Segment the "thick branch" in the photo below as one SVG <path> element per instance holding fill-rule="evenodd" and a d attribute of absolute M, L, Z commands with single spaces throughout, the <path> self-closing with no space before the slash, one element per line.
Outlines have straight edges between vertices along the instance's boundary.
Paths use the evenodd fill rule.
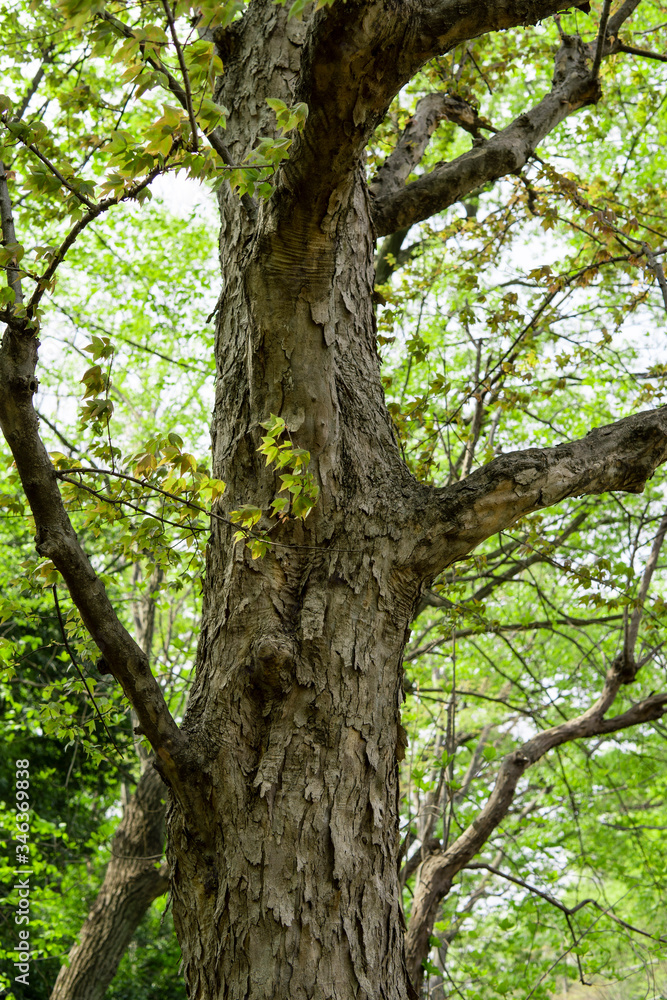
<path fill-rule="evenodd" d="M 318 226 L 331 215 L 338 199 L 332 205 L 332 194 L 340 188 L 349 185 L 368 140 L 397 92 L 430 58 L 478 35 L 522 24 L 532 24 L 561 10 L 563 4 L 549 0 L 506 0 L 483 4 L 470 0 L 442 0 L 424 5 L 420 0 L 398 0 L 389 17 L 385 3 L 356 1 L 349 3 L 338 2 L 315 13 L 310 19 L 308 35 L 303 50 L 300 75 L 294 97 L 308 105 L 309 115 L 303 133 L 297 137 L 278 179 L 282 212 L 307 212 L 311 222 Z M 398 224 L 381 229 L 382 235 L 402 227 Z"/>
<path fill-rule="evenodd" d="M 609 18 L 607 26 L 607 34 L 612 37 L 616 35 L 627 19 L 632 15 L 639 5 L 642 0 L 625 0 L 619 7 Z"/>
<path fill-rule="evenodd" d="M 598 494 L 614 490 L 640 494 L 657 467 L 667 460 L 667 408 L 662 407 L 632 416 L 594 430 L 582 439 L 547 449 L 530 449 L 501 456 L 473 473 L 466 479 L 445 488 L 430 491 L 430 499 L 416 511 L 416 523 L 411 526 L 420 539 L 413 556 L 415 564 L 433 576 L 468 553 L 477 545 L 532 511 L 551 506 L 568 497 Z"/>
<path fill-rule="evenodd" d="M 591 50 L 576 36 L 564 36 L 556 60 L 552 89 L 536 106 L 523 113 L 508 126 L 489 140 L 477 140 L 470 151 L 450 162 L 443 164 L 407 186 L 377 198 L 374 205 L 373 215 L 378 235 L 384 235 L 427 218 L 460 200 L 475 189 L 499 178 L 521 170 L 542 140 L 568 116 L 583 106 L 598 101 L 600 94 L 599 84 L 591 78 L 588 62 Z"/>
<path fill-rule="evenodd" d="M 639 5 L 640 0 L 625 0 L 614 14 L 608 18 L 609 4 L 605 5 L 598 39 L 585 46 L 578 36 L 561 35 L 561 46 L 556 58 L 552 89 L 537 106 L 522 115 L 487 142 L 476 140 L 471 151 L 450 162 L 441 165 L 406 188 L 376 193 L 374 219 L 378 235 L 382 236 L 412 225 L 441 211 L 463 198 L 475 188 L 521 170 L 540 142 L 562 121 L 583 106 L 597 101 L 601 93 L 596 78 L 601 59 L 615 52 L 624 51 L 649 57 L 648 51 L 631 49 L 616 38 L 619 29 Z M 461 10 L 457 3 L 456 8 L 465 24 L 465 38 L 471 38 L 491 30 L 511 26 L 516 13 L 511 4 L 500 13 L 496 4 L 478 4 L 475 11 Z M 451 22 L 453 3 L 431 3 L 422 13 L 418 21 L 430 23 L 435 33 Z M 536 4 L 525 14 L 525 23 L 534 23 Z M 536 16 L 541 19 L 557 12 L 556 8 Z M 490 17 L 497 22 L 492 26 L 487 25 Z M 479 30 L 470 31 L 477 21 Z M 433 49 L 431 55 L 445 49 Z M 446 44 L 451 47 L 451 35 Z"/>
<path fill-rule="evenodd" d="M 652 695 L 620 715 L 605 719 L 604 715 L 613 700 L 621 682 L 617 674 L 612 669 L 600 698 L 581 716 L 539 734 L 503 759 L 494 789 L 487 803 L 473 822 L 446 851 L 435 852 L 426 859 L 421 868 L 413 902 L 410 924 L 406 938 L 406 957 L 408 969 L 414 985 L 418 986 L 422 976 L 422 961 L 428 956 L 429 940 L 439 903 L 449 892 L 454 877 L 479 851 L 506 815 L 512 803 L 517 784 L 524 772 L 550 750 L 573 740 L 613 733 L 644 722 L 660 719 L 667 713 L 667 694 Z"/>
<path fill-rule="evenodd" d="M 380 167 L 369 187 L 371 193 L 376 199 L 380 199 L 401 188 L 416 165 L 420 162 L 430 139 L 441 120 L 445 118 L 462 123 L 466 130 L 476 132 L 477 115 L 468 103 L 455 96 L 440 92 L 433 92 L 420 99 L 413 115 L 409 120 L 394 149 Z"/>
<path fill-rule="evenodd" d="M 7 182 L 7 175 L 4 162 L 0 161 L 0 217 L 2 237 L 2 244 L 7 245 L 17 244 L 14 223 L 12 205 Z M 15 303 L 19 305 L 23 303 L 23 296 L 20 273 L 17 263 L 14 259 L 7 267 L 8 286 L 13 290 Z"/>
<path fill-rule="evenodd" d="M 0 425 L 10 447 L 35 521 L 37 552 L 52 561 L 61 574 L 88 630 L 102 654 L 101 669 L 108 671 L 118 680 L 139 718 L 141 726 L 159 758 L 165 778 L 178 788 L 176 760 L 184 746 L 184 739 L 169 712 L 160 688 L 150 669 L 147 656 L 132 638 L 119 620 L 101 582 L 80 545 L 63 504 L 55 472 L 38 432 L 38 421 L 31 398 L 39 385 L 35 376 L 38 340 L 25 322 L 13 321 L 5 332 L 0 350 Z"/>

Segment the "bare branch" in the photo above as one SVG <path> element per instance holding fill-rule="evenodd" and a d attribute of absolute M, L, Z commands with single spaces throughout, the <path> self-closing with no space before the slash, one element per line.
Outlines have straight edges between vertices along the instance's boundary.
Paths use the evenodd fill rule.
<path fill-rule="evenodd" d="M 580 902 L 571 908 L 561 903 L 550 894 L 543 891 L 531 885 L 524 880 L 508 873 L 503 872 L 493 865 L 479 862 L 475 862 L 465 866 L 465 870 L 485 870 L 489 872 L 514 883 L 515 884 L 527 889 L 530 893 L 538 896 L 568 915 L 573 915 L 584 906 L 590 903 L 594 903 L 593 899 L 586 899 Z"/>
<path fill-rule="evenodd" d="M 4 245 L 12 245 L 17 243 L 13 217 L 12 203 L 8 188 L 6 167 L 0 160 L 0 216 L 2 232 L 2 240 Z M 7 268 L 8 285 L 13 290 L 15 303 L 19 305 L 23 304 L 23 296 L 20 273 L 16 257 Z"/>
<path fill-rule="evenodd" d="M 493 791 L 486 804 L 472 823 L 446 851 L 436 851 L 427 858 L 421 868 L 413 902 L 410 925 L 406 937 L 406 960 L 413 983 L 417 987 L 422 975 L 422 961 L 428 954 L 430 937 L 439 902 L 449 893 L 454 877 L 478 852 L 506 815 L 514 798 L 517 783 L 526 770 L 552 749 L 572 740 L 613 733 L 644 722 L 660 719 L 667 713 L 667 693 L 650 696 L 619 715 L 606 719 L 604 715 L 613 701 L 621 683 L 617 674 L 611 670 L 600 698 L 582 715 L 538 734 L 503 759 Z"/>
<path fill-rule="evenodd" d="M 564 35 L 556 59 L 552 89 L 536 106 L 518 116 L 512 123 L 489 140 L 474 140 L 472 149 L 449 163 L 443 164 L 407 186 L 377 199 L 372 210 L 378 235 L 384 235 L 427 218 L 460 200 L 475 189 L 508 174 L 520 171 L 540 142 L 562 121 L 581 107 L 596 102 L 600 95 L 599 84 L 591 78 L 588 63 L 591 53 L 578 36 Z"/>
<path fill-rule="evenodd" d="M 598 35 L 596 42 L 595 52 L 591 74 L 592 80 L 597 78 L 604 50 L 607 34 L 609 16 L 611 4 L 611 0 L 604 0 Z"/>
<path fill-rule="evenodd" d="M 504 573 L 494 577 L 491 581 L 475 591 L 470 600 L 474 602 L 485 600 L 499 585 L 515 577 L 524 570 L 539 562 L 549 561 L 552 553 L 538 551 L 522 560 L 519 560 Z M 550 544 L 550 549 L 557 549 L 580 527 L 589 515 L 589 511 L 583 511 L 575 517 L 565 529 Z"/>
<path fill-rule="evenodd" d="M 383 197 L 402 186 L 413 169 L 420 161 L 431 137 L 441 120 L 445 118 L 456 122 L 474 134 L 478 135 L 479 119 L 477 114 L 467 102 L 456 96 L 441 92 L 433 92 L 418 100 L 413 116 L 409 120 L 393 151 L 381 165 L 369 186 L 371 194 L 378 199 Z"/>
<path fill-rule="evenodd" d="M 612 37 L 616 36 L 620 28 L 629 18 L 634 12 L 640 4 L 641 0 L 624 0 L 620 7 L 609 18 L 607 29 L 607 34 Z"/>
<path fill-rule="evenodd" d="M 536 888 L 522 879 L 502 871 L 493 865 L 482 863 L 472 863 L 465 866 L 465 870 L 485 870 L 522 887 L 526 888 L 529 892 L 542 898 L 568 916 L 572 916 L 586 905 L 592 905 L 615 922 L 626 929 L 655 941 L 666 942 L 667 938 L 653 935 L 624 921 L 611 912 L 608 907 L 604 907 L 594 899 L 588 898 L 581 901 L 573 907 L 567 907 L 550 894 Z"/>
<path fill-rule="evenodd" d="M 413 553 L 415 564 L 428 569 L 434 576 L 469 552 L 483 540 L 514 523 L 525 514 L 555 504 L 567 497 L 599 494 L 612 490 L 641 494 L 646 482 L 667 458 L 667 407 L 634 415 L 594 430 L 584 438 L 548 449 L 530 449 L 501 456 L 471 474 L 467 479 L 441 489 L 422 487 L 424 500 L 413 512 L 409 528 L 422 537 Z"/>
<path fill-rule="evenodd" d="M 44 54 L 43 61 L 39 67 L 28 88 L 19 107 L 16 109 L 15 114 L 18 119 L 22 118 L 39 86 L 44 76 L 46 66 L 53 62 L 53 55 L 54 51 L 51 45 Z"/>
<path fill-rule="evenodd" d="M 656 256 L 647 242 L 642 244 L 649 267 L 655 276 L 662 293 L 665 309 L 667 312 L 667 282 L 662 265 L 656 258 Z"/>
<path fill-rule="evenodd" d="M 667 62 L 667 55 L 636 47 L 618 41 L 613 48 L 617 51 L 653 60 Z"/>
<path fill-rule="evenodd" d="M 194 152 L 198 152 L 197 125 L 193 108 L 189 76 L 185 62 L 183 52 L 177 34 L 173 15 L 168 0 L 162 0 L 162 4 L 167 18 L 171 36 L 176 50 L 184 86 L 184 92 L 185 104 L 190 122 L 192 133 L 192 143 Z"/>

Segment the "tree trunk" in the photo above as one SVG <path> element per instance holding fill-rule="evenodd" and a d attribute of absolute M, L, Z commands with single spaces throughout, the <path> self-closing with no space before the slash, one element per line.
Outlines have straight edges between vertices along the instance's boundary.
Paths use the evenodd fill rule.
<path fill-rule="evenodd" d="M 111 856 L 102 887 L 69 955 L 69 964 L 60 969 L 50 1000 L 102 1000 L 124 953 L 150 903 L 168 889 L 166 868 L 156 869 L 163 850 L 165 786 L 157 773 L 150 765 L 142 775 L 112 841 Z"/>
<path fill-rule="evenodd" d="M 372 305 L 373 244 L 367 188 L 360 170 L 331 196 L 328 217 L 319 217 L 305 198 L 285 217 L 278 199 L 262 205 L 254 225 L 235 196 L 221 194 L 223 290 L 217 343 L 218 379 L 213 429 L 214 473 L 228 483 L 221 514 L 250 502 L 267 511 L 280 483 L 257 450 L 264 422 L 272 412 L 284 417 L 294 445 L 308 450 L 322 496 L 306 521 L 289 519 L 271 529 L 272 549 L 254 562 L 242 543 L 232 544 L 232 530 L 217 520 L 210 541 L 198 670 L 183 730 L 199 752 L 206 814 L 189 815 L 175 802 L 168 820 L 175 920 L 190 998 L 197 1000 L 371 998 L 411 997 L 403 960 L 403 921 L 398 880 L 398 756 L 403 752 L 401 656 L 419 586 L 416 575 L 390 573 L 399 541 L 391 506 L 397 482 L 409 483 L 401 467 L 381 391 Z M 248 46 L 226 57 L 222 104 L 258 108 L 257 116 L 233 115 L 246 129 L 228 135 L 234 157 L 244 156 L 256 133 L 270 128 L 264 94 L 290 100 L 301 25 L 279 8 L 257 5 L 277 30 L 270 37 L 244 32 Z"/>
<path fill-rule="evenodd" d="M 352 1 L 308 9 L 302 22 L 271 0 L 253 0 L 240 19 L 213 31 L 226 68 L 216 97 L 229 111 L 225 142 L 214 140 L 226 164 L 241 164 L 261 136 L 277 134 L 267 97 L 308 104 L 309 118 L 274 177 L 272 196 L 260 203 L 221 190 L 221 260 L 224 285 L 218 310 L 216 402 L 212 428 L 214 473 L 228 488 L 213 510 L 197 671 L 182 728 L 172 718 L 144 653 L 122 628 L 65 515 L 51 464 L 39 440 L 32 402 L 36 348 L 13 318 L 0 354 L 0 416 L 35 517 L 39 552 L 60 570 L 110 672 L 122 684 L 171 791 L 168 846 L 174 917 L 190 1000 L 405 1000 L 417 997 L 406 970 L 398 873 L 398 762 L 403 754 L 401 660 L 410 622 L 425 587 L 446 567 L 525 514 L 572 496 L 621 489 L 637 493 L 667 455 L 667 415 L 665 408 L 627 418 L 571 443 L 502 456 L 443 490 L 415 482 L 402 462 L 382 394 L 372 303 L 374 224 L 383 236 L 441 210 L 476 187 L 522 166 L 548 131 L 599 93 L 584 45 L 563 39 L 564 61 L 550 94 L 491 140 L 407 185 L 371 199 L 363 168 L 364 150 L 392 98 L 429 58 L 488 31 L 536 21 L 561 9 L 551 0 L 478 4 L 469 0 L 397 3 Z M 490 832 L 526 768 L 561 741 L 662 717 L 667 695 L 652 696 L 619 717 L 605 720 L 611 689 L 589 712 L 508 755 L 495 793 L 481 814 Z M 321 496 L 307 520 L 269 516 L 280 478 L 258 452 L 264 422 L 273 414 L 283 417 L 294 447 L 307 450 Z M 419 913 L 408 954 L 416 986 L 428 948 L 431 917 L 455 874 L 485 841 L 477 821 L 440 857 L 425 861 Z M 272 540 L 267 556 L 254 560 L 228 520 L 245 503 L 265 511 L 259 526 Z M 405 165 L 382 177 L 403 176 Z"/>

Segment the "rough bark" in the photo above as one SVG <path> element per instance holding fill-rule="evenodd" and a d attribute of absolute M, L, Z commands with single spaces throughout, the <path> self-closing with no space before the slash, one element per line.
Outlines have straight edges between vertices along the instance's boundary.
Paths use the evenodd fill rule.
<path fill-rule="evenodd" d="M 415 536 L 422 531 L 419 543 L 411 557 L 411 565 L 421 565 L 433 575 L 468 553 L 484 539 L 507 527 L 529 512 L 554 505 L 566 497 L 600 494 L 612 490 L 641 493 L 657 467 L 667 459 L 667 406 L 625 418 L 613 424 L 594 429 L 582 439 L 547 449 L 530 449 L 501 456 L 457 483 L 445 488 L 424 492 L 424 503 L 416 508 Z"/>
<path fill-rule="evenodd" d="M 309 451 L 321 498 L 307 520 L 261 521 L 273 541 L 267 557 L 253 561 L 220 519 L 214 520 L 209 544 L 197 675 L 181 731 L 170 717 L 144 655 L 119 624 L 67 520 L 32 408 L 37 341 L 20 322 L 10 324 L 0 357 L 0 421 L 12 448 L 37 524 L 39 550 L 54 560 L 108 664 L 136 710 L 172 791 L 168 817 L 168 852 L 174 915 L 191 1000 L 330 1000 L 404 1000 L 415 995 L 406 972 L 398 875 L 398 763 L 403 753 L 401 660 L 410 622 L 421 594 L 439 571 L 524 514 L 571 496 L 616 489 L 637 492 L 667 455 L 667 415 L 663 409 L 629 418 L 573 443 L 504 456 L 455 485 L 439 490 L 414 482 L 401 460 L 382 395 L 372 302 L 374 223 L 385 233 L 443 207 L 453 195 L 519 167 L 541 136 L 597 93 L 579 41 L 566 41 L 553 92 L 501 134 L 425 180 L 371 202 L 362 167 L 363 148 L 396 92 L 427 59 L 483 32 L 538 20 L 559 10 L 561 3 L 529 0 L 338 3 L 295 21 L 269 0 L 256 0 L 224 34 L 225 71 L 217 97 L 229 110 L 224 157 L 238 163 L 275 124 L 265 97 L 308 103 L 309 119 L 275 178 L 274 195 L 258 207 L 221 191 L 223 289 L 218 314 L 216 403 L 212 428 L 214 474 L 228 483 L 220 513 L 250 502 L 268 511 L 279 482 L 257 451 L 263 421 L 272 413 L 283 416 L 294 444 Z M 662 715 L 667 696 L 654 696 L 615 718 L 605 719 L 609 690 L 588 714 L 538 736 L 506 759 L 483 821 L 422 870 L 425 889 L 408 943 L 411 973 L 418 981 L 425 931 L 443 887 L 483 843 L 482 832 L 503 811 L 523 770 L 551 747 L 570 739 L 610 731 Z"/>
<path fill-rule="evenodd" d="M 368 193 L 355 161 L 389 87 L 372 72 L 371 45 L 347 7 L 344 38 L 334 10 L 303 25 L 285 24 L 281 10 L 258 3 L 229 46 L 219 99 L 232 110 L 227 140 L 235 158 L 244 157 L 257 135 L 272 127 L 263 97 L 308 100 L 309 121 L 256 224 L 226 193 L 221 194 L 223 291 L 216 354 L 219 364 L 213 431 L 215 473 L 229 484 L 224 502 L 229 511 L 248 501 L 268 510 L 277 479 L 257 454 L 262 422 L 272 412 L 284 417 L 295 445 L 309 450 L 322 497 L 306 524 L 286 521 L 271 528 L 272 551 L 254 563 L 219 521 L 211 535 L 199 667 L 184 727 L 190 746 L 200 754 L 201 780 L 212 808 L 205 818 L 173 809 L 169 818 L 174 907 L 189 995 L 198 998 L 404 997 L 410 995 L 402 960 L 402 922 L 396 872 L 397 759 L 402 753 L 400 660 L 409 622 L 422 586 L 443 566 L 522 514 L 572 494 L 616 488 L 636 489 L 667 455 L 666 417 L 659 412 L 560 449 L 507 456 L 444 492 L 420 486 L 404 471 L 380 393 L 372 308 L 372 229 Z M 391 25 L 376 31 L 372 6 L 362 27 L 391 51 Z M 632 471 L 620 468 L 632 449 Z"/>
<path fill-rule="evenodd" d="M 69 955 L 69 964 L 62 966 L 51 994 L 51 1000 L 102 1000 L 124 953 L 149 905 L 168 889 L 167 866 L 159 863 L 163 852 L 165 801 L 166 789 L 160 777 L 153 767 L 148 767 L 143 773 L 112 841 L 111 858 L 107 867 L 103 884 Z"/>
<path fill-rule="evenodd" d="M 478 116 L 471 106 L 461 99 L 448 93 L 434 92 L 423 97 L 417 104 L 414 114 L 407 124 L 394 149 L 381 166 L 369 186 L 370 194 L 377 200 L 381 199 L 402 186 L 414 168 L 421 160 L 430 139 L 440 121 L 444 118 L 454 121 L 469 131 L 477 133 Z"/>
<path fill-rule="evenodd" d="M 401 179 L 395 167 L 406 158 L 405 146 L 409 147 L 408 132 L 378 172 L 378 183 L 371 190 L 375 197 L 373 219 L 378 236 L 387 235 L 428 218 L 452 205 L 476 189 L 503 176 L 519 172 L 533 154 L 540 142 L 564 120 L 585 105 L 598 102 L 602 94 L 594 67 L 596 61 L 617 52 L 630 51 L 617 37 L 618 31 L 639 5 L 640 0 L 626 0 L 609 19 L 599 45 L 597 39 L 585 45 L 579 36 L 562 35 L 560 47 L 556 55 L 551 89 L 539 103 L 525 112 L 489 140 L 475 137 L 472 150 L 450 162 L 443 163 L 405 187 L 401 186 L 409 171 Z M 465 109 L 450 105 L 448 116 L 476 136 L 480 119 L 465 113 Z M 424 107 L 415 127 L 422 139 L 431 118 Z"/>

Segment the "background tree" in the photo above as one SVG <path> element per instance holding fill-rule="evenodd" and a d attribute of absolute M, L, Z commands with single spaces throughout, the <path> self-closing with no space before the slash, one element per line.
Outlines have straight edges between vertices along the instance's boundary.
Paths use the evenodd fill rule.
<path fill-rule="evenodd" d="M 635 313 L 642 324 L 665 288 L 659 193 L 633 164 L 650 150 L 661 127 L 661 54 L 634 44 L 663 31 L 655 10 L 627 0 L 612 12 L 607 2 L 589 22 L 577 11 L 525 35 L 507 30 L 558 13 L 558 4 L 477 5 L 343 4 L 276 6 L 65 3 L 30 13 L 30 39 L 41 60 L 28 91 L 5 99 L 4 261 L 8 276 L 0 417 L 32 513 L 45 584 L 64 579 L 75 607 L 66 609 L 80 656 L 100 656 L 96 669 L 120 682 L 170 792 L 168 847 L 174 916 L 190 996 L 408 996 L 423 988 L 486 989 L 474 947 L 460 931 L 466 913 L 491 922 L 490 877 L 510 882 L 515 910 L 526 892 L 566 920 L 568 943 L 556 954 L 565 927 L 522 924 L 509 977 L 491 976 L 499 993 L 514 990 L 518 966 L 544 965 L 531 992 L 543 991 L 583 950 L 612 924 L 657 942 L 616 890 L 630 870 L 604 866 L 591 903 L 580 898 L 589 862 L 565 745 L 584 736 L 599 739 L 588 759 L 589 781 L 636 749 L 606 739 L 641 723 L 658 727 L 666 705 L 656 629 L 663 607 L 645 610 L 662 543 L 660 490 L 642 510 L 566 499 L 616 490 L 639 492 L 667 454 L 662 409 L 624 415 L 662 398 L 662 368 L 625 339 Z M 220 183 L 222 290 L 215 312 L 217 374 L 211 470 L 167 421 L 145 441 L 113 422 L 114 386 L 124 356 L 111 336 L 98 330 L 85 348 L 95 363 L 83 375 L 88 464 L 63 451 L 46 455 L 33 408 L 37 322 L 67 252 L 122 201 L 145 201 L 153 178 L 175 168 Z M 146 580 L 194 579 L 210 522 L 198 667 L 186 715 L 172 703 L 108 598 L 108 584 L 78 543 L 72 525 L 99 537 L 104 530 Z M 554 894 L 520 875 L 522 823 L 536 882 L 572 850 L 568 840 L 535 848 L 544 815 L 562 807 L 565 787 L 579 844 L 578 869 Z M 431 757 L 407 779 L 402 844 L 398 768 L 407 744 L 399 713 L 407 629 L 417 613 L 429 616 L 408 655 L 415 739 Z M 562 233 L 557 258 L 507 270 L 519 228 L 534 256 L 538 226 Z M 526 787 L 525 772 L 553 750 L 560 780 Z M 374 293 L 373 236 L 383 237 L 377 275 L 385 283 L 401 265 L 406 274 Z M 623 799 L 623 814 L 661 806 L 661 798 Z M 54 233 L 26 257 L 30 226 Z M 625 373 L 610 399 L 598 376 Z M 404 962 L 401 887 L 410 897 Z M 422 714 L 444 694 L 445 720 Z M 569 157 L 557 170 L 544 155 L 554 133 L 553 154 Z M 482 544 L 484 548 L 457 574 L 448 568 Z M 593 613 L 581 616 L 582 595 L 570 606 L 573 579 Z M 663 883 L 651 859 L 651 900 Z M 434 659 L 451 642 L 450 666 Z M 538 76 L 553 59 L 552 83 Z M 616 421 L 581 438 L 600 419 Z M 43 85 L 45 105 L 30 111 Z M 205 95 L 216 73 L 215 103 Z M 387 355 L 382 376 L 376 346 Z"/>

